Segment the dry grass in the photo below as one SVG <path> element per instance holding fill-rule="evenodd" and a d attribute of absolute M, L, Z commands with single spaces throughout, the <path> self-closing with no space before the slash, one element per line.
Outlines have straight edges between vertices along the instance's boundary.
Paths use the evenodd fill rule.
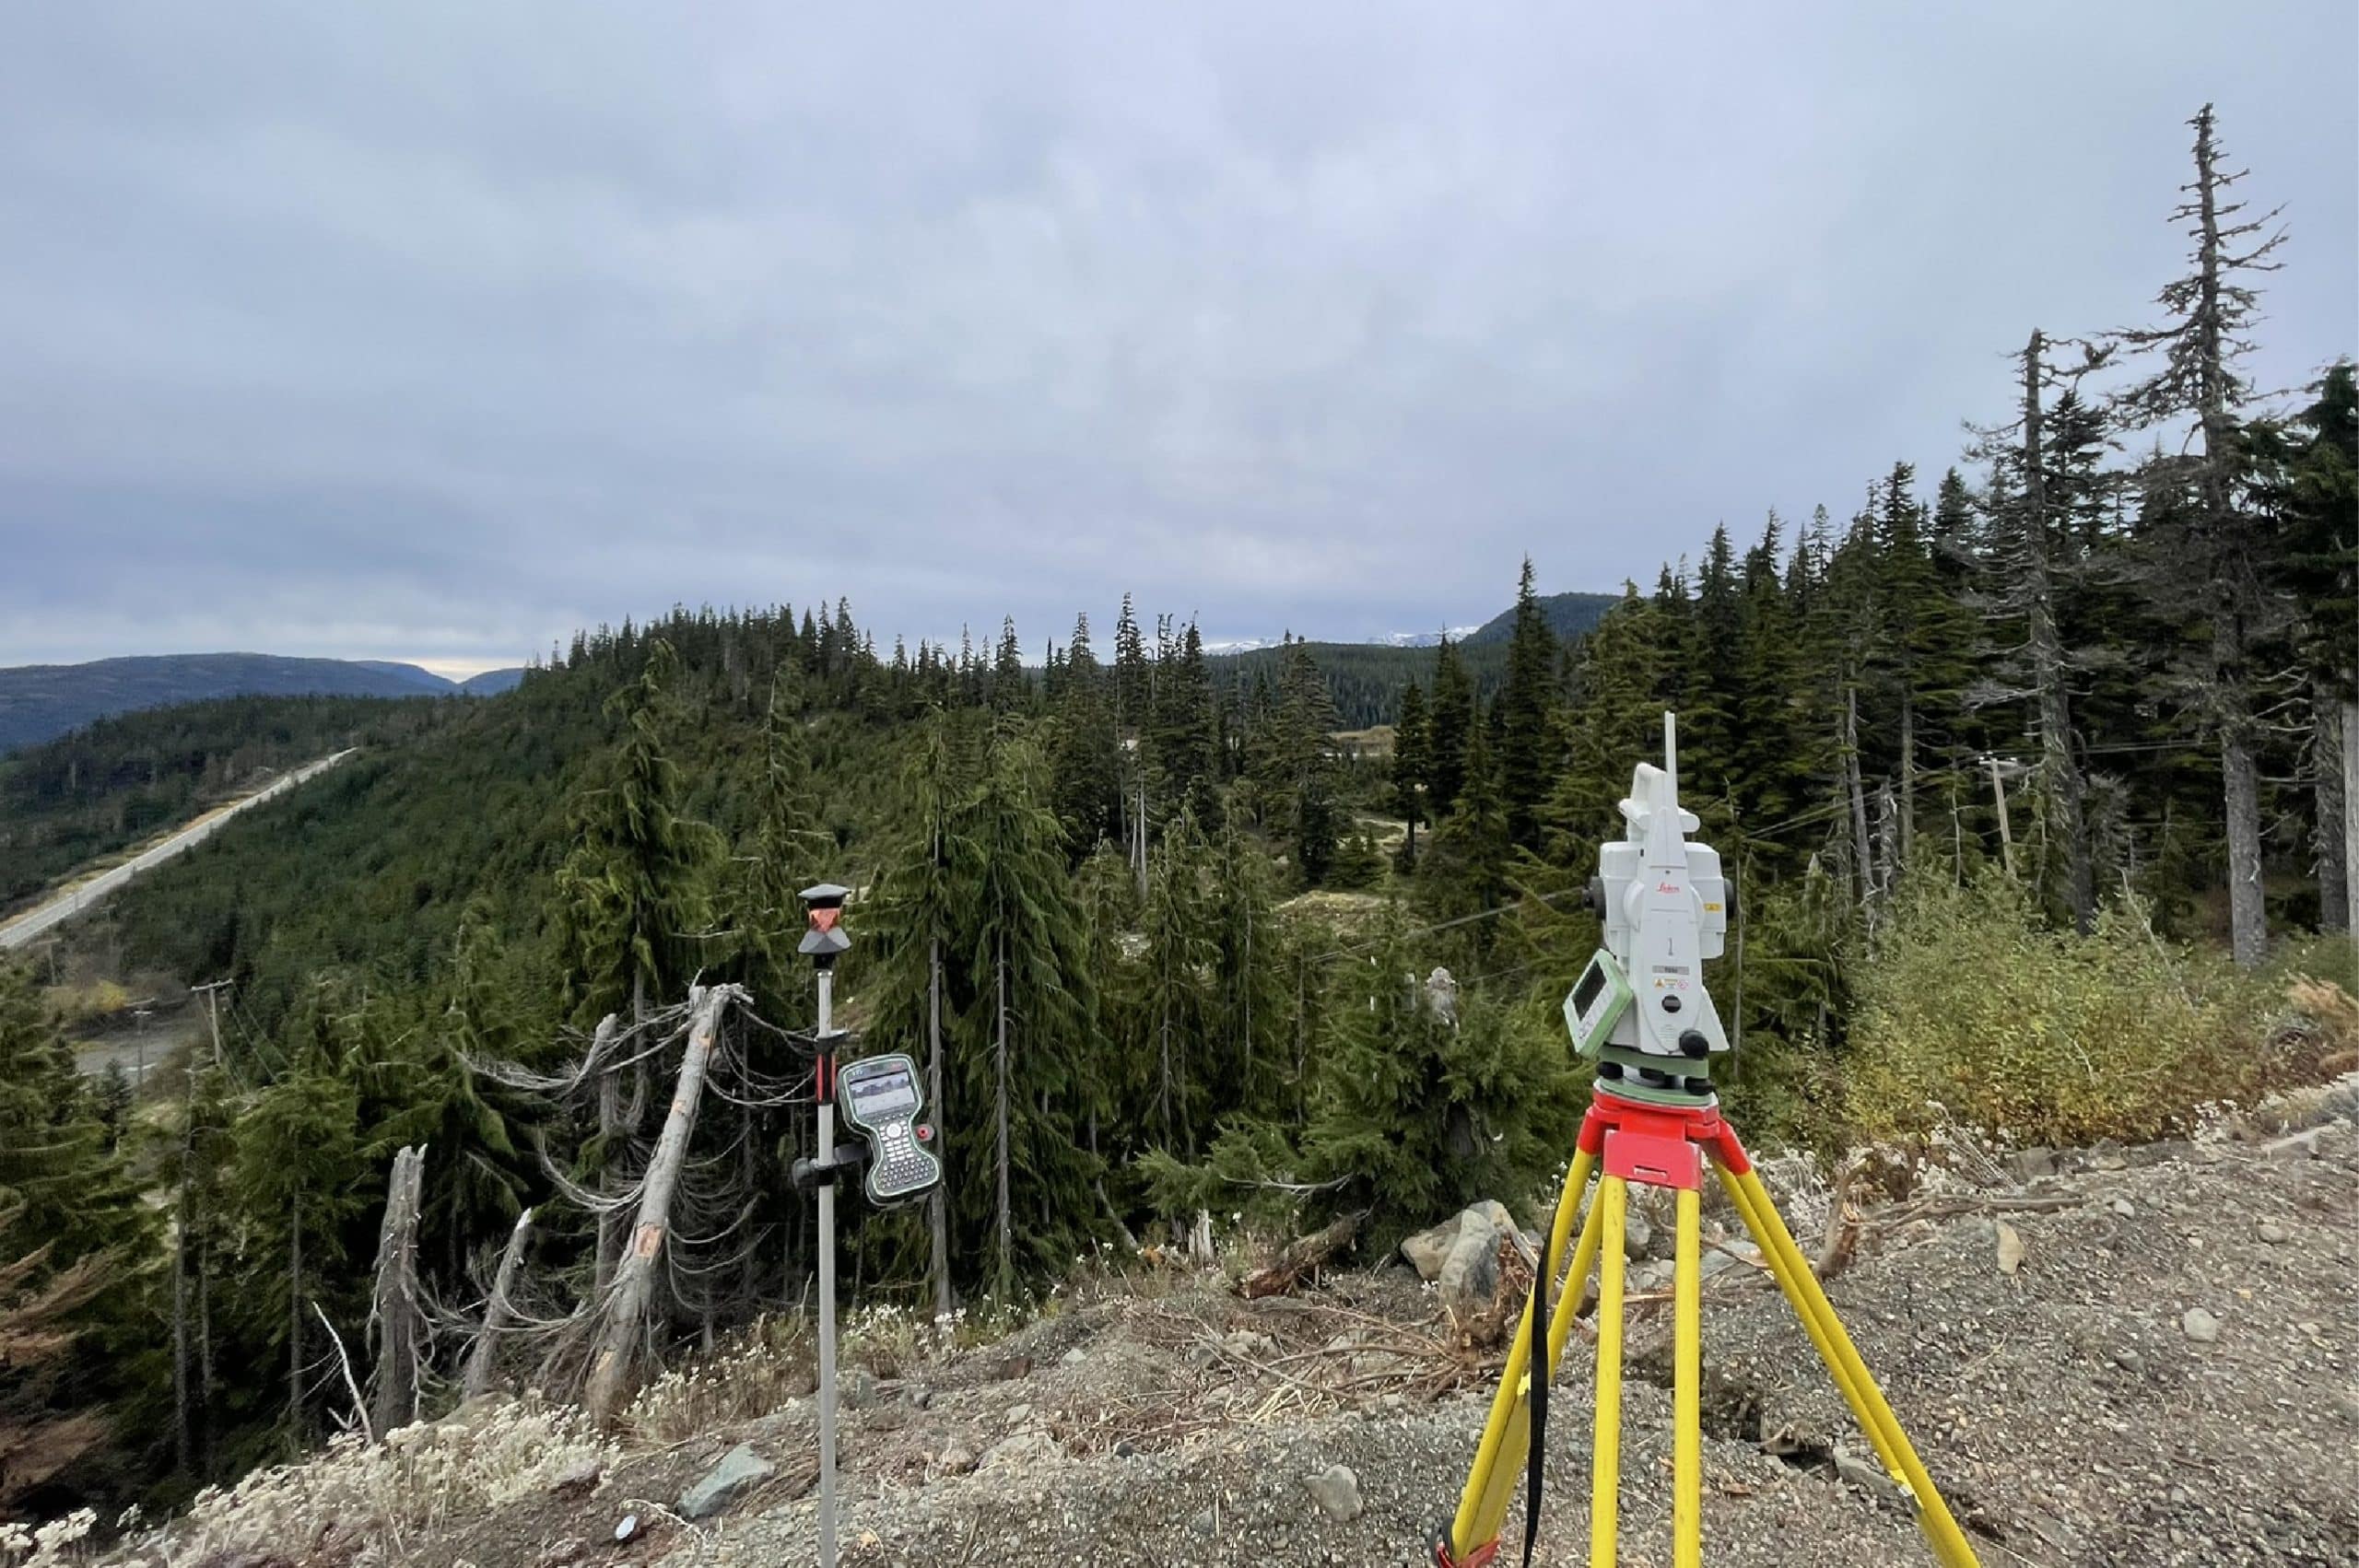
<path fill-rule="evenodd" d="M 528 1398 L 400 1429 L 377 1445 L 348 1433 L 301 1463 L 255 1471 L 229 1489 L 207 1488 L 181 1520 L 112 1558 L 119 1563 L 178 1568 L 254 1554 L 370 1565 L 402 1562 L 411 1542 L 437 1527 L 484 1514 L 613 1465 L 618 1451 L 578 1410 Z"/>

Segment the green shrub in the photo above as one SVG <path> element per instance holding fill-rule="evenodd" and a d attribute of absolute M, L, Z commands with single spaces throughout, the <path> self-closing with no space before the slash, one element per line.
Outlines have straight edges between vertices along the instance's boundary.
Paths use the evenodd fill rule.
<path fill-rule="evenodd" d="M 2222 958 L 2162 942 L 2134 906 L 2108 909 L 2087 938 L 2045 927 L 2020 888 L 1994 873 L 1963 888 L 1923 878 L 1907 894 L 1857 977 L 1846 1098 L 1850 1122 L 1865 1138 L 1917 1140 L 1946 1119 L 2017 1144 L 2076 1145 L 2105 1138 L 2142 1141 L 2188 1128 L 2201 1105 L 2239 1099 L 2260 1087 L 2268 1073 L 2258 1023 L 2269 1006 L 2263 983 L 2238 976 Z"/>

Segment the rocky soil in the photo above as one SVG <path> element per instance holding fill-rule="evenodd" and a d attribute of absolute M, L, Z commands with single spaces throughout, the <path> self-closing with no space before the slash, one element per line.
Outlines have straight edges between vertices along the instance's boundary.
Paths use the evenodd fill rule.
<path fill-rule="evenodd" d="M 1829 1293 L 1986 1564 L 2359 1564 L 2359 1128 L 2349 1094 L 2289 1133 L 2280 1122 L 2197 1142 L 2019 1160 L 1985 1180 L 1868 1211 L 1856 1254 Z M 1147 1568 L 1184 1564 L 1417 1564 L 1426 1531 L 1452 1508 L 1488 1402 L 1496 1353 L 1461 1347 L 1435 1290 L 1398 1263 L 1339 1275 L 1299 1295 L 1247 1303 L 1206 1278 L 1075 1306 L 1006 1340 L 883 1379 L 855 1371 L 841 1429 L 845 1563 L 956 1568 L 1020 1560 Z M 1884 1564 L 1932 1561 L 1786 1306 L 1743 1246 L 1731 1243 L 1706 1289 L 1706 1555 L 1713 1564 Z M 504 1568 L 623 1563 L 726 1568 L 816 1562 L 812 1406 L 806 1398 L 746 1425 L 626 1459 L 586 1496 L 552 1498 L 452 1533 L 429 1560 Z M 1669 1562 L 1668 1309 L 1644 1263 L 1633 1270 L 1631 1372 L 1625 1383 L 1621 1561 L 1639 1568 Z M 1546 1513 L 1535 1563 L 1587 1562 L 1590 1365 L 1577 1345 L 1553 1409 Z M 696 1521 L 681 1516 L 682 1496 L 726 1461 L 739 1483 Z M 1813 1246 L 1810 1193 L 1793 1191 L 1794 1229 Z M 1520 1495 L 1502 1561 L 1520 1550 Z M 625 1515 L 638 1515 L 632 1540 L 612 1539 Z"/>

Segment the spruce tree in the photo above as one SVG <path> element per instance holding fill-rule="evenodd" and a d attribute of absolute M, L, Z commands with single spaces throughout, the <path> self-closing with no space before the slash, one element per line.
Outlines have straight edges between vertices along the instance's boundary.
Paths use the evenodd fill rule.
<path fill-rule="evenodd" d="M 1559 643 L 1537 598 L 1532 563 L 1528 556 L 1522 562 L 1509 641 L 1507 674 L 1492 714 L 1496 727 L 1500 790 L 1509 843 L 1522 848 L 1537 848 L 1540 829 L 1539 810 L 1553 775 L 1553 717 L 1556 702 Z"/>
<path fill-rule="evenodd" d="M 1437 645 L 1426 768 L 1426 808 L 1430 820 L 1438 824 L 1446 819 L 1455 805 L 1465 777 L 1467 747 L 1478 720 L 1474 685 L 1453 645 L 1446 636 Z"/>
<path fill-rule="evenodd" d="M 2349 358 L 2335 363 L 2311 389 L 2312 401 L 2291 419 L 2258 431 L 2267 466 L 2266 503 L 2278 527 L 2273 588 L 2295 607 L 2294 648 L 2306 683 L 2310 720 L 2306 748 L 2314 806 L 2311 843 L 2318 881 L 2321 930 L 2359 930 L 2359 380 Z"/>
<path fill-rule="evenodd" d="M 1096 1172 L 1081 1142 L 1085 1119 L 1101 1087 L 1093 1059 L 1095 999 L 1060 827 L 1046 803 L 1045 767 L 1030 743 L 1003 727 L 994 729 L 962 833 L 975 855 L 963 960 L 974 999 L 973 1050 L 961 1075 L 959 1103 L 990 1112 L 991 1180 L 961 1183 L 969 1222 L 984 1219 L 993 1285 L 1003 1294 L 1015 1289 L 1019 1275 L 1067 1259 L 1075 1229 L 1087 1230 Z"/>
<path fill-rule="evenodd" d="M 1101 841 L 1110 841 L 1120 837 L 1121 818 L 1120 749 L 1105 671 L 1094 654 L 1086 615 L 1077 618 L 1061 671 L 1059 689 L 1052 704 L 1050 743 L 1055 809 L 1065 831 L 1069 854 L 1077 861 L 1088 856 Z"/>
<path fill-rule="evenodd" d="M 1423 692 L 1413 676 L 1402 692 L 1396 725 L 1391 771 L 1393 810 L 1403 819 L 1406 833 L 1397 863 L 1403 874 L 1414 872 L 1417 855 L 1416 829 L 1426 815 L 1426 795 L 1430 760 L 1430 729 Z"/>
<path fill-rule="evenodd" d="M 1306 887 L 1321 886 L 1331 869 L 1346 814 L 1337 794 L 1332 732 L 1338 723 L 1327 685 L 1303 641 L 1287 638 L 1282 657 L 1280 731 L 1282 756 L 1291 794 L 1291 837 L 1297 874 Z"/>
<path fill-rule="evenodd" d="M 640 677 L 608 700 L 607 711 L 623 721 L 624 737 L 572 806 L 575 847 L 558 872 L 556 883 L 570 1014 L 585 1026 L 608 1012 L 634 1012 L 678 1000 L 704 959 L 694 935 L 709 929 L 709 872 L 719 856 L 719 841 L 710 828 L 681 815 L 679 771 L 666 750 L 681 663 L 670 641 L 652 639 Z"/>
<path fill-rule="evenodd" d="M 1205 895 L 1205 847 L 1191 814 L 1184 807 L 1171 820 L 1151 860 L 1149 881 L 1140 911 L 1140 930 L 1144 942 L 1144 1020 L 1157 1069 L 1154 1120 L 1162 1147 L 1184 1153 L 1193 1153 L 1198 1132 L 1208 1125 L 1218 1087 L 1198 1046 L 1206 1033 L 1213 1002 L 1207 983 L 1215 952 Z"/>

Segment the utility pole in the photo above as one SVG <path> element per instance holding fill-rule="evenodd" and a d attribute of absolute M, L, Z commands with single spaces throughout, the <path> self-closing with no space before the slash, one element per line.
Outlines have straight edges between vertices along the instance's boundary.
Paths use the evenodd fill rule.
<path fill-rule="evenodd" d="M 221 992 L 230 987 L 233 983 L 230 979 L 225 978 L 191 988 L 193 992 L 205 995 L 207 1000 L 213 1051 L 214 1065 L 217 1068 L 222 1065 L 222 1054 L 218 1015 L 218 1005 Z"/>

